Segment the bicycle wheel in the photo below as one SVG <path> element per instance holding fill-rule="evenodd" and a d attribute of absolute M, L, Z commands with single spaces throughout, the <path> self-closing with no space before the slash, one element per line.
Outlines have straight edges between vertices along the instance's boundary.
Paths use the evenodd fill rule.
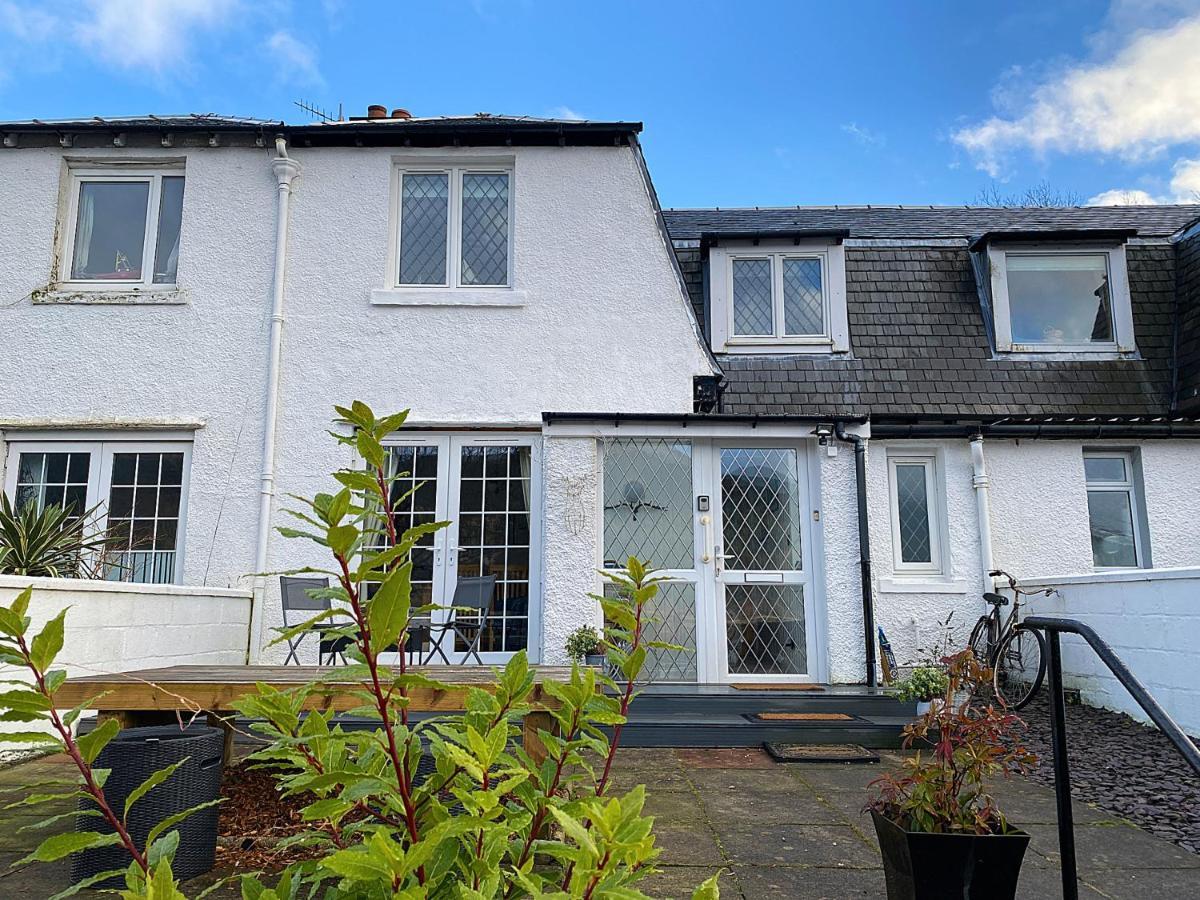
<path fill-rule="evenodd" d="M 1044 639 L 1040 633 L 1031 629 L 1018 627 L 1008 634 L 1000 644 L 996 657 L 993 674 L 993 686 L 995 694 L 1011 709 L 1016 710 L 1025 706 L 1041 686 L 1045 673 L 1045 652 Z"/>
<path fill-rule="evenodd" d="M 990 665 L 989 656 L 989 631 L 990 617 L 986 615 L 980 617 L 971 634 L 968 643 L 968 647 L 980 664 L 986 666 Z"/>

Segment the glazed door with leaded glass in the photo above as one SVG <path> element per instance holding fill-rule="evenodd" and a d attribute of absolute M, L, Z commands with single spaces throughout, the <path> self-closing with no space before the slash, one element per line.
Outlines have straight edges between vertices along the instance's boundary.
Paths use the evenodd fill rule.
<path fill-rule="evenodd" d="M 716 643 L 717 666 L 721 679 L 736 682 L 810 680 L 815 668 L 815 644 L 811 566 L 805 523 L 807 474 L 805 456 L 799 446 L 713 443 L 710 454 L 710 481 L 715 489 L 713 532 L 714 630 L 724 637 Z"/>

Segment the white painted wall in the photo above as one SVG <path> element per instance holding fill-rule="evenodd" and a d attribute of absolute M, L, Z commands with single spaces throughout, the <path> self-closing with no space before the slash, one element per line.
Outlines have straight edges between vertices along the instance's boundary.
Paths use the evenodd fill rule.
<path fill-rule="evenodd" d="M 1200 735 L 1200 687 L 1195 676 L 1200 667 L 1200 567 L 1188 567 L 1074 576 L 1051 576 L 1028 580 L 1030 587 L 1053 587 L 1058 594 L 1038 603 L 1039 613 L 1080 619 L 1094 628 L 1177 723 L 1190 735 Z M 1143 721 L 1150 720 L 1081 637 L 1065 634 L 1061 638 L 1065 685 L 1079 689 L 1085 703 L 1121 711 Z"/>
<path fill-rule="evenodd" d="M 691 411 L 693 375 L 710 372 L 633 149 L 615 148 L 514 148 L 514 283 L 528 301 L 517 308 L 379 306 L 371 303 L 371 291 L 386 287 L 390 174 L 394 160 L 427 158 L 419 151 L 383 148 L 291 150 L 304 168 L 292 201 L 278 437 L 277 498 L 330 489 L 329 473 L 350 459 L 325 433 L 335 404 L 361 398 L 383 412 L 411 406 L 414 420 L 430 426 L 540 426 L 542 411 Z M 247 586 L 253 565 L 275 201 L 269 150 L 187 147 L 168 151 L 106 148 L 71 151 L 94 158 L 187 157 L 179 283 L 190 299 L 182 306 L 44 306 L 27 299 L 51 279 L 64 150 L 22 149 L 0 153 L 0 331 L 10 338 L 0 361 L 0 420 L 8 440 L 33 425 L 204 423 L 195 433 L 183 576 L 184 584 Z M 592 534 L 562 531 L 553 454 L 546 452 L 546 602 L 547 646 L 561 646 L 562 610 L 573 609 L 581 592 L 574 566 L 594 566 Z M 276 537 L 268 566 L 277 569 L 318 561 L 317 547 Z M 275 579 L 264 606 L 268 628 L 282 622 Z M 476 151 L 464 148 L 435 154 L 467 161 Z"/>
<path fill-rule="evenodd" d="M 35 587 L 28 610 L 31 637 L 63 609 L 67 608 L 63 648 L 53 665 L 73 676 L 115 673 L 177 665 L 239 665 L 245 661 L 249 628 L 251 598 L 248 591 L 217 588 L 198 588 L 0 575 L 0 605 L 9 606 L 25 587 Z M 0 664 L 0 677 L 30 680 L 25 670 Z M 7 730 L 23 730 L 29 723 L 0 723 Z"/>

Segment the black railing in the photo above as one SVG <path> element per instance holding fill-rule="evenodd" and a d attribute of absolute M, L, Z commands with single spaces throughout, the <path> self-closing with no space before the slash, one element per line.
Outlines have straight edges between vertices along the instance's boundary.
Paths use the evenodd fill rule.
<path fill-rule="evenodd" d="M 1078 900 L 1078 890 L 1073 818 L 1065 720 L 1065 703 L 1062 679 L 1060 633 L 1071 633 L 1082 637 L 1153 722 L 1172 743 L 1200 777 L 1200 751 L 1107 644 L 1089 625 L 1072 619 L 1042 616 L 1029 616 L 1019 626 L 1045 631 L 1049 652 L 1049 682 L 1053 762 L 1057 808 L 1060 855 L 1064 900 Z"/>

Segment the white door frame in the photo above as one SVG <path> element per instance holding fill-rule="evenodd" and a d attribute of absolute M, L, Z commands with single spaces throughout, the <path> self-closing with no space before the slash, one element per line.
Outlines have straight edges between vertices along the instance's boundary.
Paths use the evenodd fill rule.
<path fill-rule="evenodd" d="M 699 525 L 705 548 L 701 556 L 703 602 L 698 602 L 697 651 L 701 656 L 697 677 L 709 683 L 811 683 L 819 680 L 823 672 L 824 630 L 817 599 L 819 587 L 816 571 L 812 522 L 812 491 L 810 441 L 782 438 L 732 437 L 697 441 L 693 448 L 701 474 L 696 483 L 698 496 L 709 495 L 711 511 L 705 523 L 701 513 Z M 725 591 L 726 583 L 767 583 L 747 579 L 747 573 L 727 573 L 723 568 L 723 497 L 721 487 L 721 450 L 742 449 L 783 449 L 795 451 L 802 568 L 798 570 L 780 570 L 781 583 L 803 585 L 807 671 L 803 673 L 773 674 L 729 673 Z"/>
<path fill-rule="evenodd" d="M 433 602 L 449 605 L 457 579 L 459 536 L 459 506 L 461 482 L 461 449 L 466 446 L 530 446 L 530 530 L 528 614 L 526 651 L 532 664 L 541 660 L 542 602 L 542 521 L 541 434 L 527 432 L 490 432 L 399 433 L 384 440 L 385 447 L 434 446 L 438 448 L 435 520 L 450 521 L 449 527 L 435 532 L 433 548 Z M 504 664 L 513 654 L 508 652 L 480 652 L 484 664 Z M 436 610 L 433 615 L 434 621 L 446 621 L 448 610 Z M 444 653 L 453 662 L 457 662 L 452 648 L 446 647 Z M 443 663 L 435 653 L 429 664 Z M 452 641 L 452 635 L 443 635 L 443 641 Z"/>

